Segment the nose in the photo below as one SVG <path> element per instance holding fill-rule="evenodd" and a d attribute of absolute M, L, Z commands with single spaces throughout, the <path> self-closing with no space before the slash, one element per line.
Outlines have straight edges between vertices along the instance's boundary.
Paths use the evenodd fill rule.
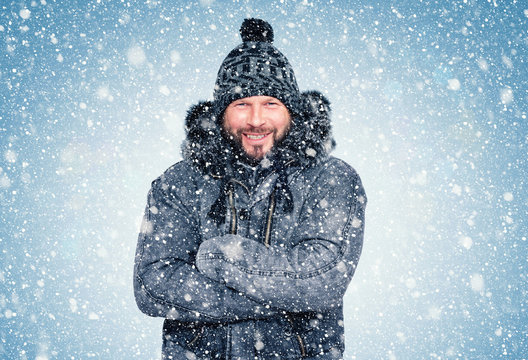
<path fill-rule="evenodd" d="M 250 114 L 248 121 L 248 125 L 252 126 L 253 127 L 258 127 L 262 126 L 265 122 L 262 111 L 261 106 L 255 105 L 257 106 L 252 106 Z"/>

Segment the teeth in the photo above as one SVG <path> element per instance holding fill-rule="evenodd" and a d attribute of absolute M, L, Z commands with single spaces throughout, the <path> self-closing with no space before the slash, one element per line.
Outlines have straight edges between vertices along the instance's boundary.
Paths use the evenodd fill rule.
<path fill-rule="evenodd" d="M 258 140 L 264 138 L 265 136 L 264 134 L 260 135 L 251 135 L 247 134 L 246 136 L 250 139 Z"/>

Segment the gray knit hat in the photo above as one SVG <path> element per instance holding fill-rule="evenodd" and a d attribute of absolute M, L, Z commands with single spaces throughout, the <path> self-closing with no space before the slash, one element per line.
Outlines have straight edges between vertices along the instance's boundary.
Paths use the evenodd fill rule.
<path fill-rule="evenodd" d="M 251 18 L 244 20 L 240 29 L 240 33 L 243 43 L 236 47 L 227 55 L 219 69 L 214 91 L 214 106 L 216 115 L 220 115 L 230 103 L 238 99 L 258 95 L 271 96 L 280 100 L 293 113 L 298 113 L 300 104 L 300 94 L 294 72 L 286 57 L 277 49 L 273 46 L 274 34 L 271 25 L 264 20 Z"/>

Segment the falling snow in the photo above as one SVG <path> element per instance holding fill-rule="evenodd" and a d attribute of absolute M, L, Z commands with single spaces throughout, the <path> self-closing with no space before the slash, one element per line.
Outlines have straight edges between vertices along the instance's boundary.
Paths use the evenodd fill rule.
<path fill-rule="evenodd" d="M 218 67 L 228 51 L 239 43 L 236 33 L 244 16 L 268 19 L 277 33 L 276 43 L 293 65 L 301 90 L 320 89 L 332 102 L 333 131 L 338 145 L 334 154 L 357 168 L 369 196 L 364 251 L 345 299 L 346 359 L 522 359 L 528 352 L 527 308 L 528 290 L 528 188 L 528 91 L 527 42 L 528 5 L 522 1 L 419 1 L 413 2 L 329 1 L 228 1 L 208 0 L 172 2 L 9 0 L 0 3 L 0 324 L 0 358 L 13 359 L 159 359 L 161 346 L 161 319 L 145 317 L 135 306 L 132 288 L 132 269 L 138 231 L 151 232 L 149 221 L 141 216 L 150 182 L 180 158 L 180 145 L 184 135 L 183 120 L 190 105 L 211 97 Z M 255 344 L 256 350 L 266 347 L 260 339 Z M 194 301 L 192 288 L 184 299 Z"/>

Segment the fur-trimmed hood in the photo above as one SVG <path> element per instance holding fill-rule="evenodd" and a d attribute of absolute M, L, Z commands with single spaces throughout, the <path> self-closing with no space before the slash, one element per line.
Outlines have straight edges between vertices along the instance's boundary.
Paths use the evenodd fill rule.
<path fill-rule="evenodd" d="M 290 164 L 294 163 L 300 166 L 310 166 L 316 164 L 326 157 L 336 145 L 331 132 L 330 103 L 324 95 L 316 91 L 301 92 L 301 111 L 292 114 L 292 123 L 290 131 L 284 140 L 266 156 L 271 162 L 278 161 L 283 164 Z M 204 174 L 223 176 L 233 161 L 233 149 L 229 143 L 222 134 L 220 114 L 215 113 L 213 101 L 205 101 L 193 106 L 189 109 L 185 121 L 186 139 L 183 144 L 182 149 L 183 158 L 191 163 L 194 168 Z"/>

